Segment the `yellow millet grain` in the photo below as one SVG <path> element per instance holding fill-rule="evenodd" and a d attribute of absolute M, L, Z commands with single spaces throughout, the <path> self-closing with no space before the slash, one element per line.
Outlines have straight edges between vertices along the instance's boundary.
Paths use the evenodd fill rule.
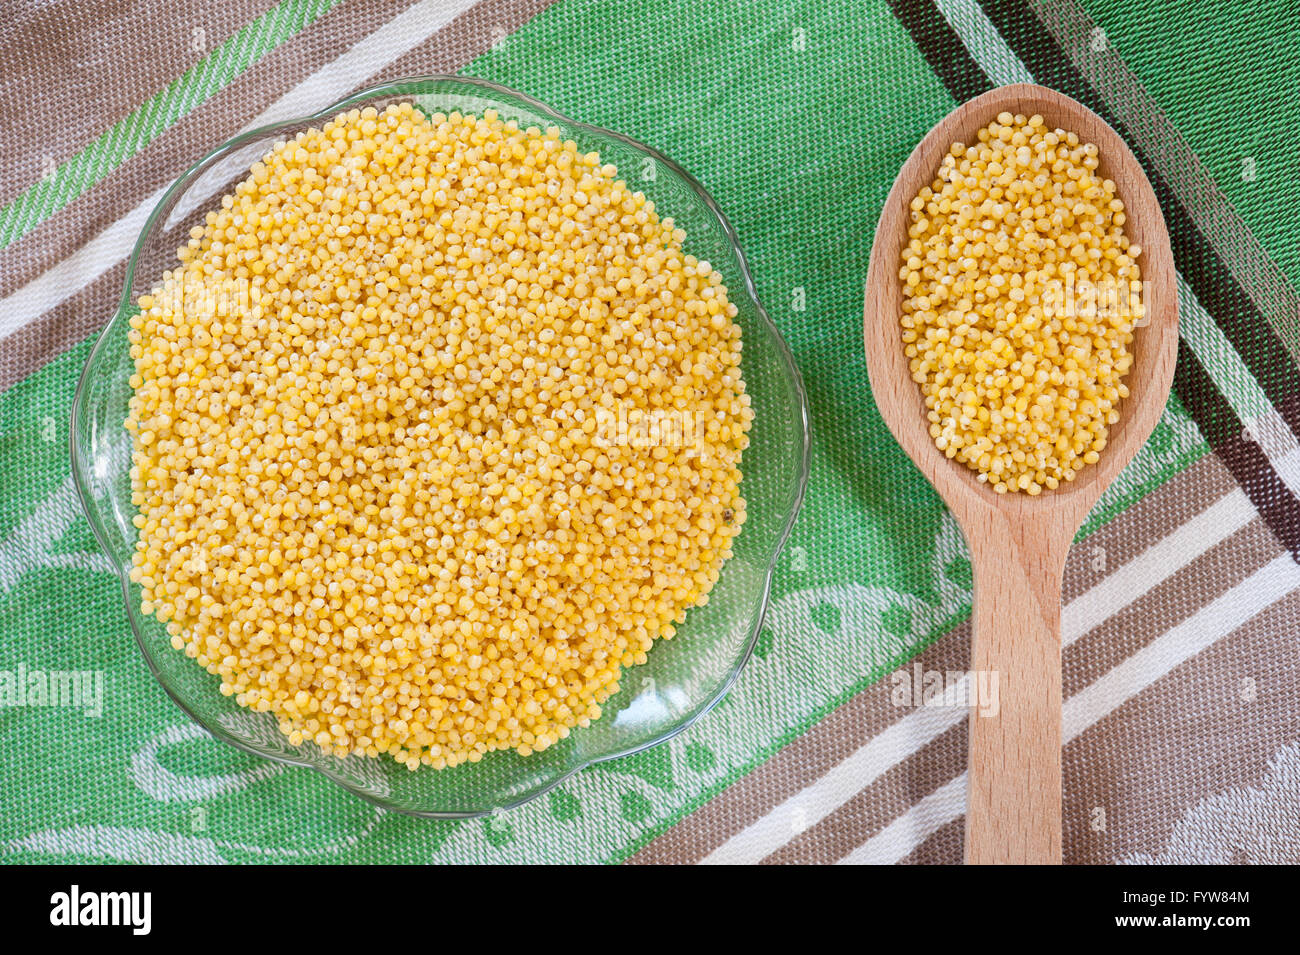
<path fill-rule="evenodd" d="M 1033 495 L 1075 478 L 1082 467 L 1096 462 L 1128 390 L 1122 380 L 1133 362 L 1128 349 L 1141 316 L 1139 249 L 1124 235 L 1125 213 L 1114 183 L 1098 176 L 1098 147 L 1081 143 L 1076 133 L 1046 127 L 1042 117 L 1003 113 L 979 132 L 975 145 L 953 144 L 931 186 L 922 188 L 911 204 L 911 222 L 899 272 L 903 290 L 902 335 L 913 378 L 922 386 L 932 437 L 941 451 L 970 467 L 998 492 L 1023 491 Z"/>
<path fill-rule="evenodd" d="M 403 105 L 348 112 L 271 150 L 178 252 L 179 261 L 131 320 L 133 488 L 139 534 L 131 576 L 143 589 L 143 610 L 166 622 L 173 644 L 221 679 L 221 690 L 249 709 L 273 712 L 288 740 L 339 755 L 385 753 L 409 767 L 454 765 L 499 749 L 539 751 L 596 718 L 625 666 L 641 663 L 656 637 L 670 638 L 688 607 L 705 602 L 746 516 L 738 469 L 753 414 L 740 372 L 741 332 L 717 271 L 682 251 L 683 234 L 593 154 L 582 154 L 556 130 L 520 129 L 492 114 L 431 116 Z M 222 297 L 247 294 L 247 307 L 227 308 Z"/>

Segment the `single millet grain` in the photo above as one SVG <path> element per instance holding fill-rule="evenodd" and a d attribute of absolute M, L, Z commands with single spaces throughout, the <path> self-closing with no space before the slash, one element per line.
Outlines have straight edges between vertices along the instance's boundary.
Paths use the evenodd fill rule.
<path fill-rule="evenodd" d="M 902 335 L 913 378 L 922 386 L 932 437 L 941 451 L 967 465 L 998 492 L 1019 491 L 1035 494 L 1075 478 L 1082 467 L 1096 462 L 1128 390 L 1122 380 L 1133 362 L 1128 347 L 1141 316 L 1139 252 L 1124 233 L 1125 211 L 1113 181 L 1099 178 L 1097 146 L 1080 142 L 1076 134 L 1046 127 L 1041 116 L 1001 114 L 968 146 L 956 143 L 942 162 L 938 177 L 911 202 L 911 223 L 898 276 L 903 288 Z"/>
<path fill-rule="evenodd" d="M 179 251 L 179 262 L 131 320 L 133 491 L 139 537 L 131 576 L 142 586 L 145 611 L 166 622 L 173 644 L 221 679 L 221 690 L 245 706 L 274 714 L 291 743 L 313 743 L 333 755 L 385 753 L 409 767 L 454 765 L 497 749 L 541 750 L 598 716 L 625 666 L 642 662 L 656 637 L 671 637 L 688 607 L 705 602 L 746 516 L 738 469 L 753 414 L 740 372 L 741 333 L 717 271 L 682 252 L 683 234 L 593 154 L 582 154 L 556 130 L 520 129 L 492 114 L 425 117 L 409 105 L 348 112 L 271 150 Z M 644 422 L 680 422 L 676 440 L 636 440 L 628 430 Z M 222 308 L 222 295 L 247 296 L 247 308 Z"/>

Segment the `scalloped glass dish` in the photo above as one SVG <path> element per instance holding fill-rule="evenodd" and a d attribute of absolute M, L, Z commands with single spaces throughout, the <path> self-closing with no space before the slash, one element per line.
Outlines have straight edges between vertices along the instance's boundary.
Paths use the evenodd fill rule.
<path fill-rule="evenodd" d="M 72 472 L 85 511 L 97 539 L 118 569 L 131 628 L 151 670 L 176 704 L 219 739 L 259 756 L 315 769 L 357 795 L 392 810 L 433 817 L 467 817 L 512 807 L 542 794 L 583 767 L 663 742 L 694 722 L 725 694 L 753 650 L 766 608 L 773 567 L 800 505 L 808 473 L 809 429 L 806 395 L 789 349 L 760 305 L 733 230 L 701 186 L 670 159 L 621 135 L 567 119 L 534 99 L 482 80 L 422 76 L 368 89 L 309 116 L 244 133 L 205 156 L 170 187 L 148 220 L 132 254 L 118 310 L 97 341 L 79 381 L 73 403 L 71 437 Z M 625 671 L 620 692 L 604 705 L 602 718 L 547 750 L 523 758 L 514 752 L 493 752 L 479 762 L 442 770 L 423 767 L 413 772 L 386 758 L 333 757 L 312 746 L 290 746 L 270 714 L 251 712 L 219 692 L 219 680 L 171 646 L 162 623 L 140 613 L 141 592 L 127 574 L 136 537 L 130 491 L 130 439 L 125 427 L 133 368 L 126 334 L 135 299 L 152 289 L 193 227 L 275 142 L 355 106 L 384 106 L 410 100 L 427 113 L 456 110 L 478 114 L 489 108 L 524 125 L 557 126 L 583 149 L 597 151 L 687 231 L 685 250 L 712 263 L 725 278 L 743 333 L 742 370 L 756 411 L 743 464 L 747 521 L 707 605 L 690 610 L 675 639 L 657 642 L 645 664 Z"/>

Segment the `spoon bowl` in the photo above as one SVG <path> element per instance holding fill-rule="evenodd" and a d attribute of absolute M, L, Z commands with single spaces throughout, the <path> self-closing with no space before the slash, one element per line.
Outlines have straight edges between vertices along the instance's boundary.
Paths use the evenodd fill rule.
<path fill-rule="evenodd" d="M 876 229 L 865 290 L 864 338 L 871 389 L 880 414 L 903 449 L 938 491 L 960 525 L 971 550 L 974 581 L 972 671 L 994 673 L 999 683 L 999 712 L 989 717 L 971 711 L 966 856 L 968 862 L 1060 863 L 1061 859 L 1061 732 L 1060 591 L 1065 558 L 1074 535 L 1099 496 L 1145 442 L 1164 409 L 1173 375 L 1177 349 L 1177 292 L 1169 236 L 1156 196 L 1140 165 L 1120 136 L 1102 118 L 1071 98 L 1040 85 L 1018 84 L 996 88 L 956 108 L 929 131 L 905 162 L 887 198 Z M 974 143 L 978 131 L 1002 112 L 1042 116 L 1048 127 L 1071 131 L 1100 149 L 1098 175 L 1113 180 L 1126 211 L 1125 233 L 1141 248 L 1144 314 L 1130 347 L 1134 361 L 1124 381 L 1131 393 L 1118 406 L 1119 418 L 1097 463 L 1080 469 L 1077 479 L 1035 496 L 1019 493 L 998 494 L 966 465 L 944 455 L 931 439 L 924 398 L 911 376 L 901 337 L 902 289 L 898 277 L 900 254 L 907 240 L 910 201 L 936 178 L 941 161 L 954 142 Z"/>

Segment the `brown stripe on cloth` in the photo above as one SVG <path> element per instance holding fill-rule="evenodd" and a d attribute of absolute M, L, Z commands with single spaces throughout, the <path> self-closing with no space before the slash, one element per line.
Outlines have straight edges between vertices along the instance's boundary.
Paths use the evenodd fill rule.
<path fill-rule="evenodd" d="M 1148 591 L 1138 600 L 1109 617 L 1065 649 L 1063 655 L 1063 693 L 1067 699 L 1158 638 L 1171 627 L 1187 618 L 1244 580 L 1284 551 L 1261 519 L 1257 518 Z"/>
<path fill-rule="evenodd" d="M 160 137 L 153 147 L 129 161 L 102 184 L 45 223 L 18 244 L 0 254 L 0 282 L 18 287 L 68 254 L 163 185 L 197 157 L 236 132 L 273 101 L 380 24 L 343 6 L 310 26 L 303 34 L 271 53 L 246 74 Z M 124 262 L 109 270 L 78 293 L 4 339 L 4 359 L 0 363 L 0 390 L 25 377 L 58 354 L 105 324 L 116 309 L 125 273 Z M 553 0 L 484 0 L 377 74 L 362 80 L 358 87 L 414 73 L 454 72 L 487 49 L 505 32 L 513 31 Z M 26 268 L 20 280 L 9 281 L 11 262 L 20 259 L 15 268 Z"/>
<path fill-rule="evenodd" d="M 900 763 L 892 767 L 833 812 L 763 860 L 764 864 L 831 864 L 842 858 L 930 794 L 963 772 L 967 761 L 968 719 L 963 716 L 960 721 Z M 912 712 L 911 707 L 901 713 Z"/>
<path fill-rule="evenodd" d="M 721 792 L 718 796 L 654 839 L 626 861 L 630 864 L 696 863 L 728 839 L 745 829 L 856 751 L 863 744 L 912 711 L 892 704 L 888 679 L 864 689 L 764 763 Z M 969 663 L 969 627 L 965 623 L 937 640 L 914 660 L 925 668 L 943 671 L 965 669 Z"/>
<path fill-rule="evenodd" d="M 6 204 L 46 174 L 48 162 L 62 163 L 191 67 L 244 26 L 274 6 L 276 0 L 85 0 L 32 6 L 8 11 L 4 64 L 0 77 L 0 127 L 5 130 L 6 175 L 0 182 L 0 204 Z M 32 107 L 50 102 L 52 92 L 58 107 L 58 122 L 50 122 L 48 111 Z"/>
<path fill-rule="evenodd" d="M 1064 753 L 1066 862 L 1101 863 L 1121 861 L 1137 853 L 1155 854 L 1164 850 L 1176 825 L 1201 800 L 1260 781 L 1269 762 L 1282 747 L 1300 739 L 1300 591 L 1294 591 L 1097 722 L 1068 745 Z M 1300 861 L 1300 847 L 1275 845 L 1280 838 L 1296 839 L 1295 832 L 1246 805 L 1249 794 L 1243 793 L 1227 811 L 1239 814 L 1234 824 L 1226 824 L 1221 838 L 1243 844 L 1216 848 L 1208 835 L 1196 839 L 1198 851 L 1222 850 L 1222 861 Z M 1272 840 L 1274 858 L 1251 858 Z M 1286 825 L 1294 822 L 1294 793 Z"/>
<path fill-rule="evenodd" d="M 958 865 L 964 861 L 965 817 L 963 815 L 939 828 L 899 863 L 906 865 Z"/>
<path fill-rule="evenodd" d="M 1166 481 L 1156 492 L 1144 496 L 1123 512 L 1122 519 L 1108 521 L 1071 547 L 1065 567 L 1063 583 L 1063 603 L 1068 603 L 1126 564 L 1169 533 L 1238 487 L 1232 475 L 1218 458 L 1208 455 Z"/>
<path fill-rule="evenodd" d="M 1173 624 L 1184 619 L 1284 551 L 1262 520 L 1255 520 L 1094 629 L 1065 651 L 1066 698 L 1150 643 Z M 924 797 L 963 772 L 966 758 L 967 725 L 965 720 L 869 786 L 829 817 L 771 856 L 764 862 L 831 863 L 870 838 Z M 961 862 L 964 818 L 946 824 L 908 855 L 908 862 Z M 1157 497 L 1172 499 L 1178 490 L 1163 488 Z M 894 775 L 908 781 L 901 785 Z"/>

